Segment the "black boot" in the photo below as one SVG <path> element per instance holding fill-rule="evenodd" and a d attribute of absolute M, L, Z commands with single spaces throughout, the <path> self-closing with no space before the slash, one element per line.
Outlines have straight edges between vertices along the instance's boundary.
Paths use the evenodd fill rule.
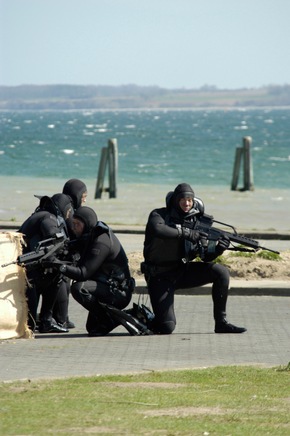
<path fill-rule="evenodd" d="M 113 320 L 111 316 L 108 315 L 100 305 L 97 305 L 93 311 L 89 311 L 86 324 L 86 329 L 89 336 L 105 336 L 117 327 L 120 323 Z"/>
<path fill-rule="evenodd" d="M 71 329 L 75 328 L 75 324 L 68 318 L 66 319 L 68 320 L 63 323 L 58 322 L 59 325 L 64 328 Z"/>
<path fill-rule="evenodd" d="M 38 329 L 39 333 L 66 333 L 69 331 L 68 329 L 61 326 L 51 319 L 46 319 L 48 320 L 42 320 L 40 321 Z"/>
<path fill-rule="evenodd" d="M 232 324 L 228 323 L 226 319 L 224 318 L 215 322 L 215 333 L 242 333 L 247 331 L 247 329 L 243 327 L 238 327 Z"/>

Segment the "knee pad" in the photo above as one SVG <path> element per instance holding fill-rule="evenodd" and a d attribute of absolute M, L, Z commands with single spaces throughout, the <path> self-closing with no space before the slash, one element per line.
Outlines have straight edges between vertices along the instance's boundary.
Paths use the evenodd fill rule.
<path fill-rule="evenodd" d="M 175 330 L 175 326 L 176 326 L 175 322 L 171 321 L 166 321 L 168 322 L 164 322 L 158 325 L 157 329 L 156 327 L 156 332 L 159 334 L 170 334 Z M 155 332 L 155 329 L 154 330 Z"/>

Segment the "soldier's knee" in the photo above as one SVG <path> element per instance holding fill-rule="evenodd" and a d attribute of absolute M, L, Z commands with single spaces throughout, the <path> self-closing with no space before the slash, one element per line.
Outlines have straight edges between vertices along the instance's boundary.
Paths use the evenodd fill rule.
<path fill-rule="evenodd" d="M 156 334 L 170 334 L 175 330 L 176 324 L 174 321 L 165 321 L 167 322 L 160 323 L 153 329 Z"/>

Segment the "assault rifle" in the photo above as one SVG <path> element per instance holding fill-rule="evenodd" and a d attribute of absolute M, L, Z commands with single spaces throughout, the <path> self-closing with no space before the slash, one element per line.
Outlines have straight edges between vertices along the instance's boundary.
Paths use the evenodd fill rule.
<path fill-rule="evenodd" d="M 204 214 L 196 218 L 197 220 L 194 226 L 194 230 L 206 233 L 208 242 L 207 245 L 207 253 L 214 253 L 215 249 L 216 243 L 220 238 L 225 237 L 229 238 L 231 244 L 228 249 L 236 251 L 255 252 L 260 249 L 269 251 L 277 254 L 281 254 L 279 252 L 259 245 L 258 241 L 252 239 L 238 234 L 236 230 L 232 225 L 228 224 L 215 220 L 211 215 Z M 213 227 L 213 222 L 231 229 L 231 232 L 221 230 L 221 229 Z M 245 247 L 233 245 L 232 243 L 240 244 Z M 250 247 L 252 249 L 244 248 L 246 247 Z"/>
<path fill-rule="evenodd" d="M 55 237 L 40 241 L 37 245 L 34 251 L 29 252 L 18 256 L 16 260 L 5 264 L 1 265 L 1 267 L 6 267 L 13 264 L 16 264 L 23 267 L 28 267 L 32 268 L 40 264 L 45 260 L 46 260 L 51 256 L 55 254 L 60 252 L 64 253 L 67 245 L 68 241 L 62 233 L 57 233 Z"/>

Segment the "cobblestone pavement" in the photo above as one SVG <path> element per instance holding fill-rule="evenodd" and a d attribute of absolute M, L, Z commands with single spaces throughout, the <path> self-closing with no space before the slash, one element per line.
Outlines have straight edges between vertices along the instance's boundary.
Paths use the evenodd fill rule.
<path fill-rule="evenodd" d="M 224 365 L 237 365 L 284 366 L 290 361 L 290 299 L 286 296 L 249 296 L 237 295 L 228 297 L 228 320 L 249 330 L 245 333 L 236 335 L 226 334 L 217 334 L 213 333 L 212 303 L 210 295 L 176 295 L 176 305 L 177 327 L 172 335 L 160 336 L 132 336 L 122 327 L 118 327 L 108 336 L 91 338 L 86 335 L 85 324 L 87 312 L 72 299 L 70 301 L 70 317 L 76 324 L 76 328 L 65 334 L 36 334 L 35 339 L 26 339 L 8 340 L 0 342 L 0 381 L 69 377 L 165 370 L 195 368 Z M 140 299 L 148 305 L 147 297 L 134 294 L 133 301 Z"/>

